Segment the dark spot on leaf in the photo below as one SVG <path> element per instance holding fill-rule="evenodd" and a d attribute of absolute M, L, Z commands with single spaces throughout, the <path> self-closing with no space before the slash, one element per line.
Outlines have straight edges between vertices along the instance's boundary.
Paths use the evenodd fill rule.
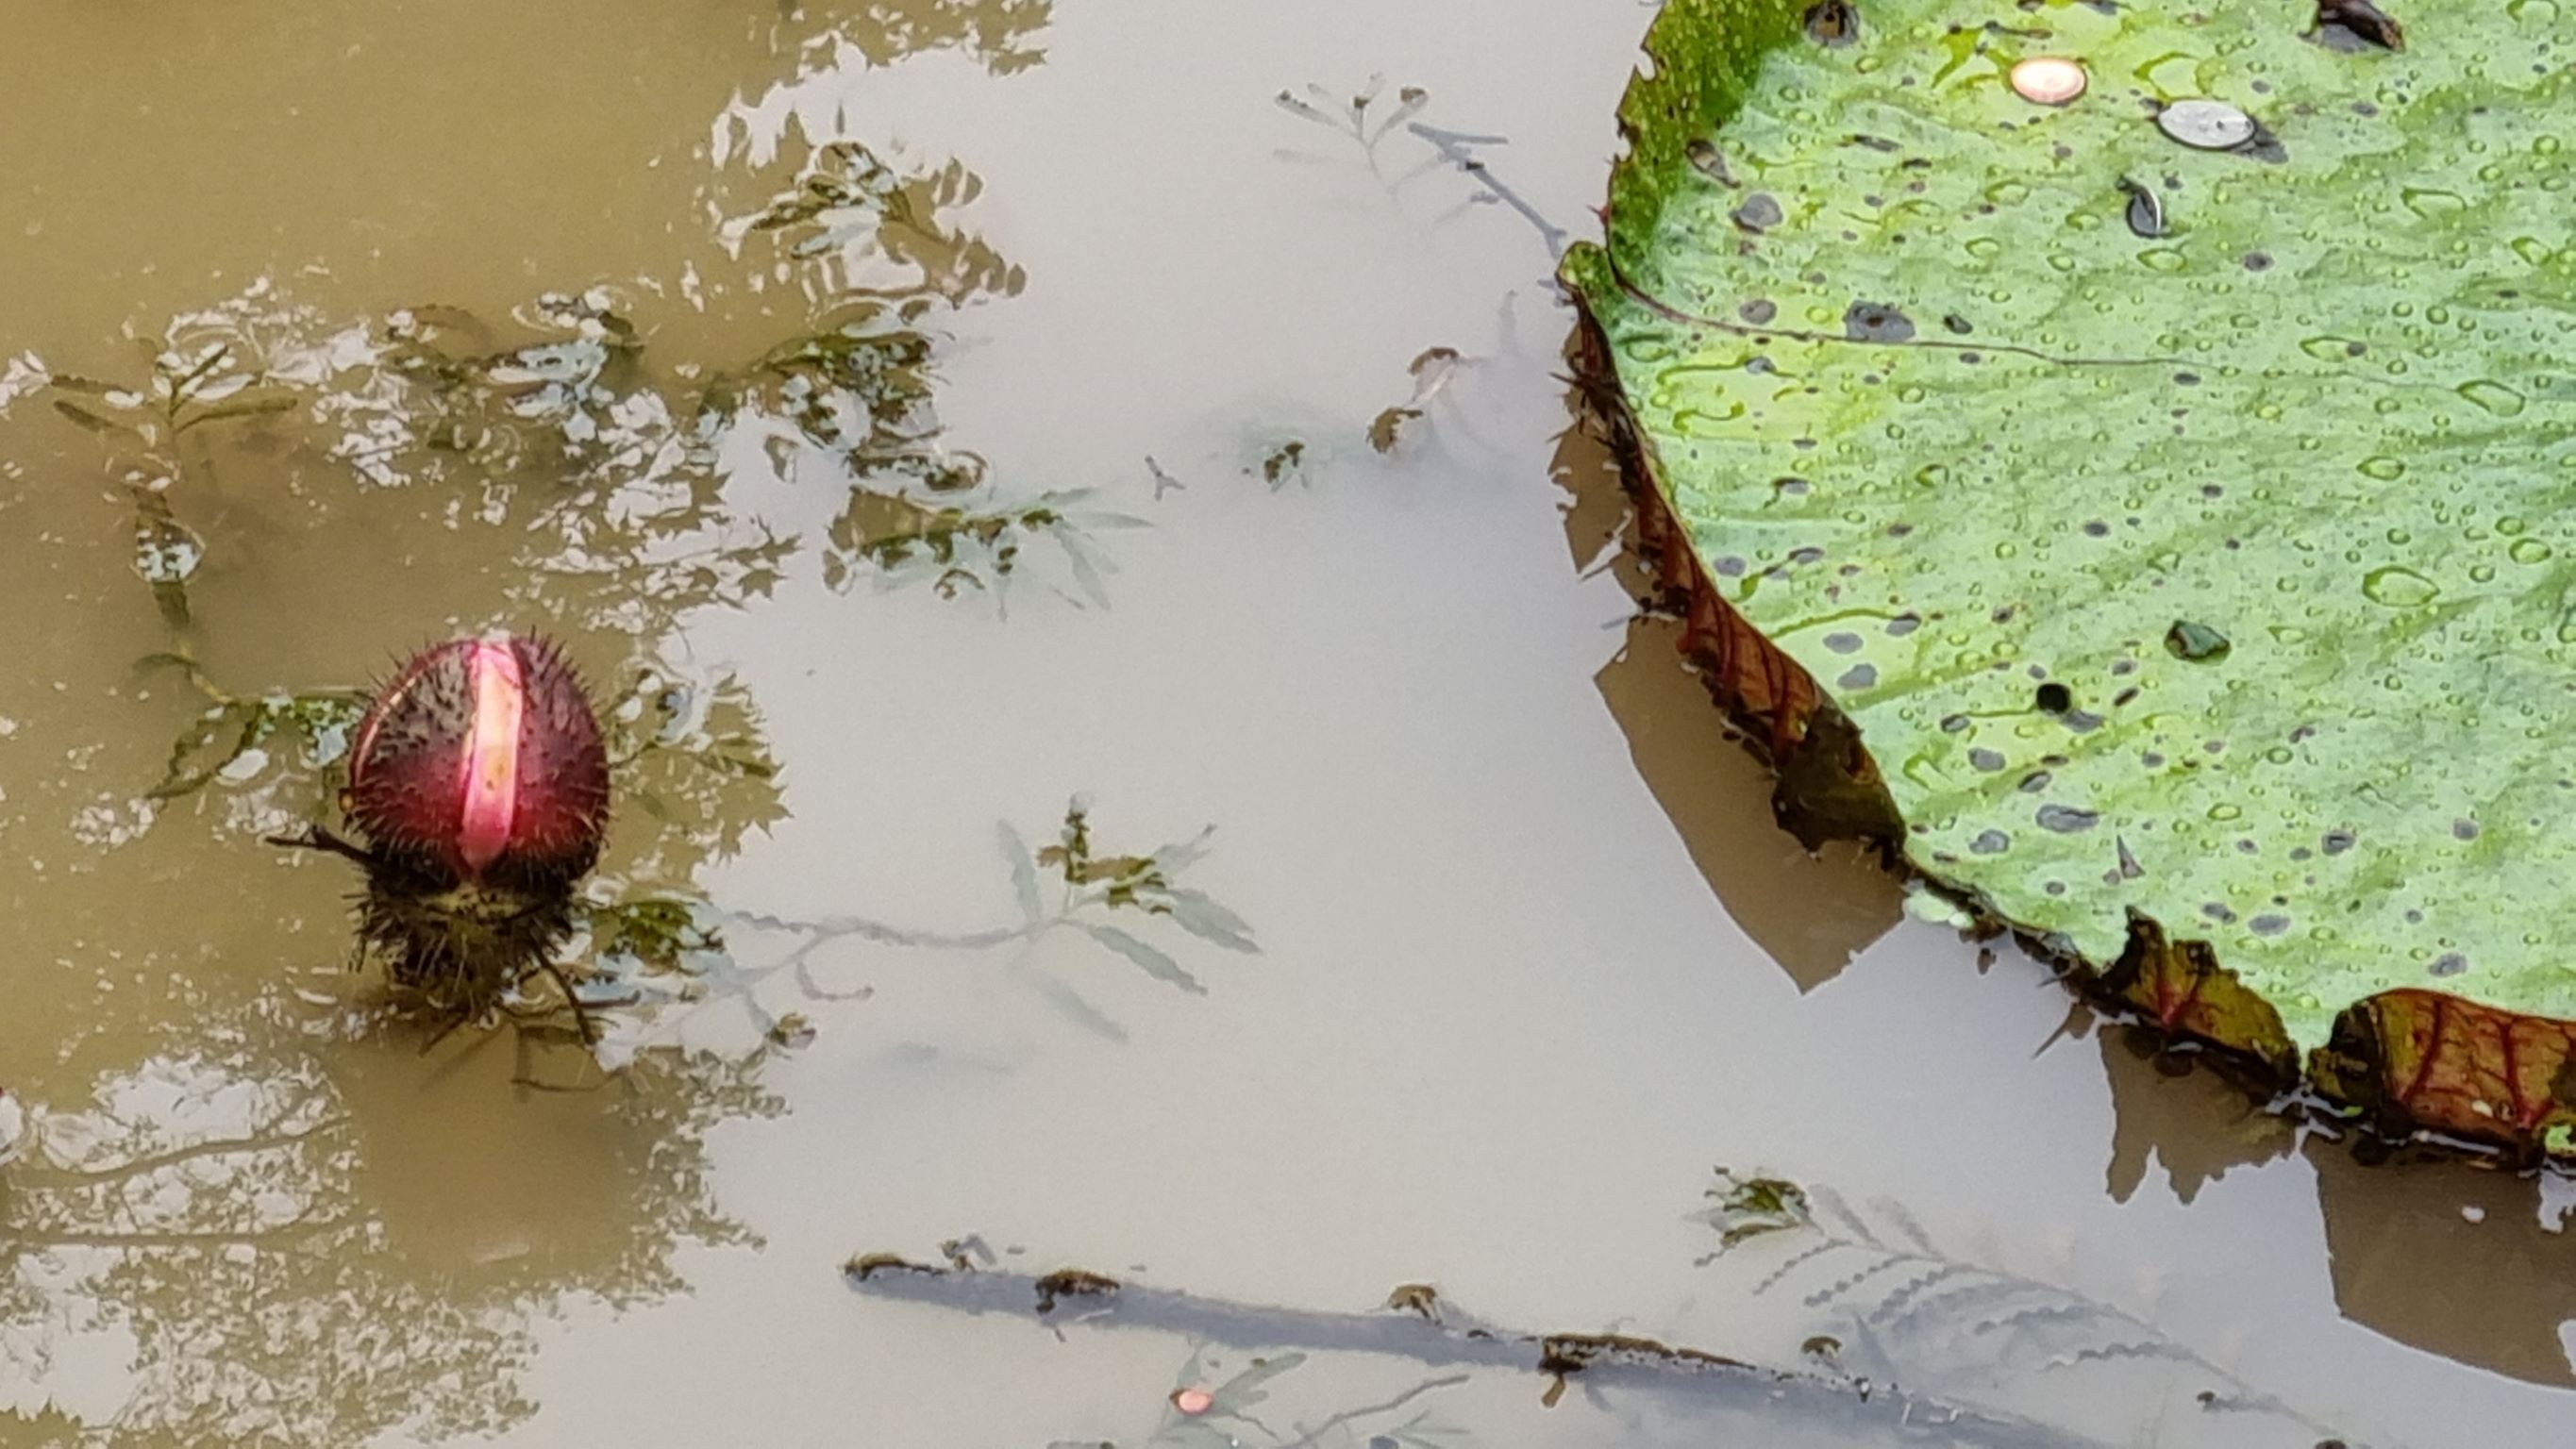
<path fill-rule="evenodd" d="M 1890 618 L 1885 627 L 1885 632 L 1892 637 L 1902 637 L 1910 634 L 1920 627 L 1922 621 L 1919 616 L 1911 614 L 1903 614 Z"/>
<path fill-rule="evenodd" d="M 1945 315 L 1943 322 L 1945 329 L 1955 335 L 1967 335 L 1973 331 L 1972 324 L 1962 316 L 1954 313 Z"/>
<path fill-rule="evenodd" d="M 2444 954 L 2433 961 L 2428 969 L 2434 977 L 2448 977 L 2460 974 L 2467 970 L 2469 963 L 2465 955 L 2456 951 Z"/>
<path fill-rule="evenodd" d="M 1840 631 L 1826 635 L 1821 641 L 1826 649 L 1839 654 L 1848 654 L 1856 652 L 1862 647 L 1863 641 L 1858 634 L 1846 631 Z"/>
<path fill-rule="evenodd" d="M 1769 299 L 1757 298 L 1742 303 L 1738 308 L 1739 316 L 1748 323 L 1758 326 L 1770 323 L 1777 314 L 1776 304 Z"/>
<path fill-rule="evenodd" d="M 2072 707 L 2072 691 L 2063 683 L 2051 682 L 2040 685 L 2035 692 L 2035 705 L 2041 711 L 2053 714 L 2063 714 Z"/>
<path fill-rule="evenodd" d="M 1818 0 L 1804 11 L 1802 22 L 1806 35 L 1816 43 L 1837 48 L 1850 45 L 1856 40 L 1859 26 L 1857 14 L 1847 0 Z"/>
<path fill-rule="evenodd" d="M 1971 853 L 1979 855 L 1994 855 L 2002 853 L 2009 847 L 2010 837 L 2000 830 L 1988 829 L 1971 841 L 1969 848 Z"/>
<path fill-rule="evenodd" d="M 2201 908 L 2201 913 L 2208 918 L 2221 923 L 2232 923 L 2236 918 L 2235 912 L 2221 902 L 2206 902 Z"/>
<path fill-rule="evenodd" d="M 1986 772 L 1994 772 L 2002 770 L 2008 761 L 2000 752 L 1981 747 L 1974 747 L 1968 753 L 1968 760 L 1974 768 Z"/>
<path fill-rule="evenodd" d="M 1724 155 L 1715 145 L 1704 139 L 1693 139 L 1686 148 L 1686 153 L 1692 165 L 1713 180 L 1731 188 L 1738 184 L 1728 168 Z"/>
<path fill-rule="evenodd" d="M 2043 805 L 2035 813 L 2035 821 L 2044 828 L 2059 833 L 2075 833 L 2090 830 L 2099 822 L 2098 812 L 2053 803 Z"/>
<path fill-rule="evenodd" d="M 1723 577 L 1740 577 L 1747 571 L 1747 561 L 1738 556 L 1724 556 L 1717 559 L 1712 566 L 1715 573 Z"/>
<path fill-rule="evenodd" d="M 1866 662 L 1854 666 L 1837 680 L 1837 687 L 1849 690 L 1861 690 L 1873 687 L 1877 681 L 1877 673 L 1874 667 Z"/>
<path fill-rule="evenodd" d="M 2166 633 L 2165 648 L 2176 657 L 2190 662 L 2214 662 L 2225 659 L 2232 649 L 2231 641 L 2221 632 L 2207 625 L 2191 621 L 2176 621 Z"/>
<path fill-rule="evenodd" d="M 1943 733 L 1958 733 L 1968 728 L 1970 721 L 1966 715 L 1954 713 L 1943 717 L 1939 722 L 1939 727 Z"/>
<path fill-rule="evenodd" d="M 2101 716 L 2079 709 L 2070 709 L 2062 714 L 2061 718 L 2068 728 L 2078 733 L 2086 733 L 2100 727 L 2104 721 Z"/>
<path fill-rule="evenodd" d="M 2267 253 L 2256 251 L 2245 254 L 2241 259 L 2241 264 L 2247 271 L 2258 273 L 2269 270 L 2274 264 L 2273 258 Z"/>
<path fill-rule="evenodd" d="M 2291 924 L 2286 916 L 2266 913 L 2255 916 L 2247 922 L 2249 930 L 2259 936 L 2277 936 L 2286 932 Z"/>
<path fill-rule="evenodd" d="M 2476 839 L 2480 832 L 2479 826 L 2472 820 L 2461 818 L 2454 821 L 2452 825 L 2452 833 L 2457 840 L 2470 841 Z"/>
<path fill-rule="evenodd" d="M 2356 842 L 2356 838 L 2352 833 L 2345 831 L 2329 831 L 2322 838 L 2322 848 L 2327 855 L 2339 855 L 2351 849 Z"/>
<path fill-rule="evenodd" d="M 2050 772 L 2043 770 L 2027 774 L 2019 783 L 2017 788 L 2025 793 L 2036 793 L 2045 789 L 2053 778 Z"/>
<path fill-rule="evenodd" d="M 1775 198 L 1764 192 L 1755 192 L 1730 213 L 1732 219 L 1740 228 L 1757 234 L 1780 224 L 1784 219 L 1784 212 Z"/>
<path fill-rule="evenodd" d="M 2117 877 L 2125 879 L 2135 879 L 2143 876 L 2143 869 L 2135 858 L 2123 837 L 2116 837 L 2115 842 L 2118 864 Z"/>
<path fill-rule="evenodd" d="M 1910 340 L 1915 334 L 1914 325 L 1904 313 L 1890 306 L 1857 300 L 1848 308 L 1844 321 L 1847 338 L 1856 341 L 1886 343 L 1900 343 Z"/>
<path fill-rule="evenodd" d="M 2087 536 L 2097 538 L 2105 537 L 2109 532 L 2109 524 L 2099 520 L 2091 520 L 2082 525 L 2082 530 Z"/>

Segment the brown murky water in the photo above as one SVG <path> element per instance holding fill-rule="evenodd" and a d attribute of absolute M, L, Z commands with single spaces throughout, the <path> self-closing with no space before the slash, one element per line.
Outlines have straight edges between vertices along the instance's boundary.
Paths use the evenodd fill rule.
<path fill-rule="evenodd" d="M 21 1157 L 0 1173 L 0 1442 L 675 1444 L 1546 1444 L 2537 1445 L 2563 1441 L 2576 1284 L 2547 1185 L 2445 1165 L 2369 1170 L 2087 1021 L 2032 966 L 1902 919 L 1894 885 L 1847 856 L 1810 861 L 1766 822 L 1765 785 L 1624 591 L 1616 486 L 1572 423 L 1551 254 L 1602 193 L 1612 105 L 1650 12 L 1627 0 L 1281 6 L 908 0 L 863 9 L 461 4 L 97 7 L 45 0 L 1 59 L 0 604 L 11 621 L 0 679 L 0 1117 Z M 617 708 L 623 811 L 583 954 L 612 998 L 614 1079 L 543 1034 L 468 1030 L 424 1046 L 348 965 L 344 869 L 261 843 L 327 805 L 354 687 L 417 641 L 497 622 L 559 633 Z M 1549 1408 L 1540 1376 L 1367 1351 L 1326 1320 L 1416 1281 L 1512 1329 L 1641 1333 L 1783 1368 L 1822 1334 L 1875 1396 L 1664 1371 L 1582 1377 Z M 844 1259 L 965 1240 L 1000 1272 L 1078 1265 L 1265 1311 L 1069 1327 L 847 1286 Z M 1700 1213 L 1717 1163 L 1807 1183 L 1817 1220 L 1728 1250 Z M 1267 1398 L 1185 1422 L 1164 1397 L 1268 1354 Z M 1082 795 L 1095 865 L 1037 856 Z M 1350 133 L 1335 99 L 1387 79 Z"/>

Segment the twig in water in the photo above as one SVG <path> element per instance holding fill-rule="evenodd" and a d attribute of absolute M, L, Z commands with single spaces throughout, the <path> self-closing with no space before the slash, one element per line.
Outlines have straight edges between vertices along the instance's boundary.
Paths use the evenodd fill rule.
<path fill-rule="evenodd" d="M 1362 1313 L 1307 1310 L 1198 1296 L 1181 1291 L 1126 1283 L 1076 1268 L 1040 1275 L 934 1267 L 881 1252 L 854 1257 L 843 1268 L 845 1282 L 855 1293 L 975 1314 L 1029 1315 L 1042 1324 L 1137 1328 L 1253 1351 L 1285 1349 L 1372 1354 L 1409 1359 L 1432 1367 L 1536 1372 L 1554 1380 L 1545 1401 L 1553 1404 L 1571 1377 L 1698 1396 L 1707 1401 L 1765 1415 L 1796 1414 L 1806 1424 L 1930 1437 L 1963 1449 L 2067 1449 L 2078 1441 L 2029 1421 L 1983 1413 L 1903 1391 L 1812 1371 L 1770 1369 L 1704 1350 L 1631 1335 L 1574 1332 L 1532 1333 L 1483 1324 L 1417 1285 L 1398 1290 L 1388 1309 Z"/>

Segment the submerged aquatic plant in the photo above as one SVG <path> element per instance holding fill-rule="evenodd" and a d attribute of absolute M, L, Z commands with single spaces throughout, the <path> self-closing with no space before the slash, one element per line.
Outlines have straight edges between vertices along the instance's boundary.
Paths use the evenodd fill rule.
<path fill-rule="evenodd" d="M 179 515 L 171 499 L 190 462 L 182 440 L 196 428 L 229 420 L 269 417 L 294 410 L 300 399 L 259 369 L 247 367 L 229 340 L 182 338 L 177 342 L 161 337 L 137 338 L 148 371 L 143 382 L 129 386 L 70 373 L 46 372 L 45 383 L 55 413 L 110 446 L 109 468 L 133 515 L 135 572 L 150 588 L 166 622 L 175 627 L 189 623 L 188 584 L 205 559 L 205 541 Z"/>
<path fill-rule="evenodd" d="M 1754 1294 L 1795 1291 L 1802 1306 L 1821 1315 L 1804 1351 L 1866 1382 L 1900 1384 L 1997 1414 L 2064 1419 L 2061 1427 L 2085 1443 L 2169 1442 L 2165 1426 L 2184 1415 L 2274 1433 L 2289 1430 L 2303 1443 L 2354 1443 L 2120 1308 L 2054 1284 L 1977 1264 L 1942 1250 L 1903 1204 L 1881 1199 L 1861 1211 L 1829 1189 L 1718 1168 L 1706 1208 L 1692 1217 L 1719 1233 L 1719 1246 L 1700 1262 L 1767 1254 Z M 2043 1386 L 2070 1374 L 2085 1380 L 2078 1399 L 2067 1403 Z"/>
<path fill-rule="evenodd" d="M 835 463 L 848 486 L 847 502 L 826 528 L 821 555 L 826 586 L 843 591 L 868 578 L 881 590 L 925 583 L 944 598 L 971 591 L 998 597 L 1025 568 L 1027 544 L 1042 539 L 1058 548 L 1081 599 L 1105 608 L 1110 561 L 1095 539 L 1103 531 L 1146 526 L 1142 519 L 1090 505 L 1088 489 L 1055 490 L 1014 498 L 993 487 L 981 455 L 945 447 L 935 405 L 931 318 L 988 296 L 1017 294 L 1026 275 L 980 238 L 940 223 L 942 213 L 973 200 L 983 183 L 956 161 L 922 172 L 902 172 L 869 148 L 846 140 L 819 148 L 792 188 L 726 229 L 738 245 L 769 235 L 792 265 L 816 270 L 831 304 L 808 324 L 748 365 L 719 376 L 703 395 L 702 414 L 713 428 L 768 427 L 767 450 L 781 479 L 799 482 L 811 457 Z"/>
<path fill-rule="evenodd" d="M 801 919 L 743 912 L 724 918 L 739 934 L 778 937 L 794 942 L 784 954 L 758 968 L 729 967 L 747 1001 L 749 987 L 772 976 L 789 975 L 813 998 L 836 994 L 815 974 L 816 957 L 828 946 L 855 940 L 902 948 L 971 951 L 1020 947 L 1016 965 L 1042 940 L 1076 935 L 1133 966 L 1152 979 L 1196 996 L 1207 988 L 1172 952 L 1128 927 L 1149 922 L 1165 923 L 1194 939 L 1239 954 L 1258 954 L 1261 949 L 1247 920 L 1183 877 L 1209 850 L 1214 827 L 1140 855 L 1104 853 L 1094 844 L 1088 799 L 1078 796 L 1068 805 L 1054 841 L 1033 852 L 1020 832 L 1004 821 L 995 830 L 1020 918 L 1019 923 L 963 932 L 912 929 L 855 914 Z M 1033 978 L 1034 988 L 1057 1010 L 1101 1036 L 1123 1039 L 1124 1031 L 1080 993 L 1048 973 Z M 761 1013 L 764 1030 L 776 1024 L 774 1017 Z"/>
<path fill-rule="evenodd" d="M 175 671 L 208 701 L 204 710 L 182 730 L 174 742 L 161 780 L 143 793 L 146 801 L 163 802 L 196 794 L 220 780 L 240 786 L 270 773 L 280 749 L 292 749 L 292 769 L 309 779 L 343 760 L 368 702 L 367 691 L 349 686 L 273 690 L 254 696 L 237 696 L 220 687 L 188 652 L 172 651 L 149 654 L 137 663 L 139 672 Z M 262 813 L 274 815 L 282 806 L 271 800 Z M 311 801 L 287 810 L 310 809 Z"/>
<path fill-rule="evenodd" d="M 1468 177 L 1477 188 L 1461 206 L 1499 205 L 1513 212 L 1535 229 L 1554 258 L 1566 251 L 1567 233 L 1497 175 L 1477 151 L 1509 144 L 1506 136 L 1451 131 L 1416 119 L 1431 100 L 1426 89 L 1410 85 L 1398 89 L 1393 106 L 1376 110 L 1384 94 L 1385 76 L 1372 75 L 1358 91 L 1345 98 L 1309 82 L 1304 97 L 1284 88 L 1274 96 L 1275 103 L 1289 114 L 1349 137 L 1360 149 L 1370 172 L 1392 199 L 1418 179 L 1446 166 Z M 1383 142 L 1399 127 L 1427 147 L 1429 154 L 1410 169 L 1390 176 L 1379 151 Z"/>

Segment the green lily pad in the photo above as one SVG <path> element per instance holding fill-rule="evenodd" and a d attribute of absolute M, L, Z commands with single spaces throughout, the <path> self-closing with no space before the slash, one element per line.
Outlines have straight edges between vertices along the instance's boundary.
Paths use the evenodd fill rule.
<path fill-rule="evenodd" d="M 1721 688 L 1792 775 L 1816 738 L 1835 739 L 1844 779 L 1884 792 L 1882 826 L 1912 867 L 2056 949 L 2172 1026 L 2285 1067 L 2332 1042 L 2346 1099 L 2406 1098 L 2356 1085 L 2351 1050 L 2419 1022 L 2383 1007 L 2457 998 L 2499 1035 L 2460 1066 L 2512 1085 L 2467 1093 L 2463 1129 L 2529 1146 L 2576 1110 L 2552 1067 L 2514 1061 L 2514 1018 L 2576 1019 L 2576 958 L 2557 895 L 2576 866 L 2576 188 L 2576 35 L 2550 0 L 2409 12 L 2402 51 L 2320 43 L 2305 0 L 2209 8 L 1870 0 L 1853 45 L 1808 40 L 1796 0 L 1670 0 L 1621 111 L 1631 148 L 1614 173 L 1606 246 L 1576 248 L 1565 265 L 1648 496 L 1696 594 L 1694 634 L 1724 666 Z M 2206 96 L 2258 122 L 2241 150 L 2190 150 L 2158 129 L 2161 106 Z M 2017 97 L 2010 67 L 2040 54 L 2080 59 L 2091 86 L 2062 108 Z M 2154 189 L 2161 235 L 2131 227 L 2137 186 Z"/>

